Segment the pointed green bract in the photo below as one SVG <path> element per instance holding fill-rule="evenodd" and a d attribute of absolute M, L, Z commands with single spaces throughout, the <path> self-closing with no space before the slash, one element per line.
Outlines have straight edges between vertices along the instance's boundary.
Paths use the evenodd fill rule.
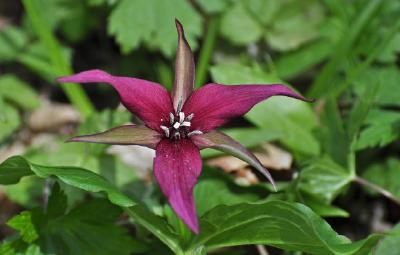
<path fill-rule="evenodd" d="M 67 142 L 86 142 L 107 144 L 126 145 L 138 145 L 148 147 L 154 149 L 158 143 L 162 139 L 159 133 L 155 131 L 144 126 L 128 125 L 118 127 L 96 134 L 73 137 L 67 140 Z"/>
<path fill-rule="evenodd" d="M 176 25 L 178 33 L 178 44 L 176 56 L 175 69 L 175 79 L 172 94 L 173 104 L 176 111 L 179 106 L 181 107 L 188 97 L 189 97 L 193 90 L 194 85 L 195 69 L 193 54 L 189 45 L 185 37 L 184 31 L 182 26 L 180 22 L 176 19 Z"/>

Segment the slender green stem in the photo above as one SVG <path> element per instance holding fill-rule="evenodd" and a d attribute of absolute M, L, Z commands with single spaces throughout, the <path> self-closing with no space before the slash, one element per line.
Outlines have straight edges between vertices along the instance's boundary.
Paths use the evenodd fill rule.
<path fill-rule="evenodd" d="M 208 72 L 209 66 L 213 51 L 215 45 L 218 32 L 219 22 L 219 16 L 212 16 L 208 24 L 206 36 L 200 52 L 199 60 L 198 61 L 196 71 L 196 78 L 195 87 L 197 88 L 203 85 L 206 80 Z"/>
<path fill-rule="evenodd" d="M 399 199 L 392 193 L 377 185 L 366 180 L 362 178 L 357 176 L 356 178 L 355 176 L 354 182 L 355 182 L 363 186 L 365 186 L 375 191 L 384 196 L 396 204 L 400 206 L 400 199 Z"/>
<path fill-rule="evenodd" d="M 73 71 L 62 52 L 61 46 L 55 37 L 40 13 L 40 8 L 35 0 L 23 0 L 23 4 L 27 14 L 32 24 L 34 30 L 43 44 L 47 49 L 49 58 L 54 68 L 54 72 L 55 76 L 61 76 L 73 74 Z M 84 118 L 90 115 L 94 111 L 94 107 L 85 92 L 79 84 L 63 84 L 62 88 L 70 101 L 78 110 Z"/>

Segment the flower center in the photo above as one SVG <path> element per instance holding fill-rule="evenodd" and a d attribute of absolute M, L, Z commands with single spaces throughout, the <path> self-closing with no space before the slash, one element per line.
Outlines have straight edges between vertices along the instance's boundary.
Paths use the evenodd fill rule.
<path fill-rule="evenodd" d="M 171 139 L 172 140 L 178 140 L 182 138 L 188 138 L 194 135 L 203 134 L 200 130 L 198 130 L 190 131 L 191 123 L 192 118 L 193 120 L 194 114 L 192 113 L 187 116 L 185 114 L 183 111 L 178 111 L 176 115 L 170 112 L 169 115 L 169 122 L 170 126 L 161 125 L 160 127 L 164 132 L 166 137 Z"/>

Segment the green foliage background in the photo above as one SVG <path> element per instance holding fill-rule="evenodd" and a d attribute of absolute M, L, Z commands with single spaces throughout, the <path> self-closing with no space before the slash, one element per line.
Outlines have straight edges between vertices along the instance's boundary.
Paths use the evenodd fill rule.
<path fill-rule="evenodd" d="M 400 2 L 396 0 L 216 0 L 24 0 L 20 3 L 0 3 L 0 10 L 12 5 L 14 11 L 0 16 L 10 17 L 10 21 L 0 25 L 0 150 L 6 150 L 27 128 L 27 116 L 43 105 L 43 90 L 60 96 L 79 110 L 82 120 L 77 134 L 95 133 L 131 121 L 131 115 L 125 111 L 105 109 L 115 107 L 116 98 L 109 87 L 95 86 L 83 89 L 80 85 L 61 86 L 54 83 L 55 77 L 89 69 L 102 69 L 117 75 L 134 76 L 158 82 L 170 89 L 173 82 L 173 67 L 177 36 L 174 24 L 175 17 L 181 21 L 196 58 L 196 87 L 211 81 L 230 85 L 283 83 L 316 100 L 312 105 L 289 98 L 276 97 L 259 104 L 234 125 L 225 128 L 226 132 L 249 148 L 254 148 L 267 141 L 283 147 L 294 156 L 293 176 L 278 181 L 279 193 L 272 193 L 269 185 L 263 182 L 249 186 L 239 185 L 231 176 L 206 165 L 194 192 L 201 223 L 201 235 L 193 235 L 173 213 L 154 182 L 148 183 L 118 157 L 108 154 L 106 145 L 63 144 L 64 136 L 57 137 L 57 148 L 43 146 L 31 147 L 21 156 L 11 157 L 0 164 L 0 193 L 19 208 L 16 214 L 7 216 L 2 227 L 11 231 L 0 244 L 0 254 L 207 254 L 254 254 L 256 249 L 246 245 L 267 245 L 273 254 L 372 254 L 399 254 L 400 186 L 399 140 L 400 130 Z M 342 226 L 348 224 L 355 228 L 359 227 L 363 211 L 371 211 L 370 201 L 384 203 L 385 220 L 394 228 L 385 236 L 367 229 L 360 234 L 346 237 L 340 231 Z M 203 159 L 219 155 L 214 151 L 203 151 Z M 44 186 L 48 190 L 48 202 L 42 203 Z"/>

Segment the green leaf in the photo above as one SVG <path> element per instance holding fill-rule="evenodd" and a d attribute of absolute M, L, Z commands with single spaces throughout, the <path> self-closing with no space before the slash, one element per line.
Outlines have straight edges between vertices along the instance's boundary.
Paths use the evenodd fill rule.
<path fill-rule="evenodd" d="M 221 22 L 221 34 L 231 41 L 233 43 L 239 45 L 246 45 L 250 43 L 255 42 L 261 38 L 263 32 L 263 28 L 253 19 L 251 15 L 246 9 L 242 1 L 238 1 L 232 8 L 223 15 Z"/>
<path fill-rule="evenodd" d="M 41 250 L 39 246 L 35 244 L 30 244 L 28 245 L 19 239 L 13 241 L 9 241 L 7 240 L 0 244 L 0 254 L 5 255 L 48 255 L 41 252 Z"/>
<path fill-rule="evenodd" d="M 12 102 L 24 109 L 28 109 L 29 110 L 38 107 L 40 103 L 38 99 L 38 96 L 34 90 L 26 83 L 13 75 L 2 75 L 0 78 L 0 96 L 7 100 Z"/>
<path fill-rule="evenodd" d="M 301 194 L 301 200 L 317 214 L 322 217 L 349 217 L 349 213 L 346 211 L 340 208 L 331 205 L 327 202 L 322 201 L 318 199 L 316 199 L 311 196 L 307 196 L 307 194 Z"/>
<path fill-rule="evenodd" d="M 143 226 L 153 234 L 171 249 L 175 254 L 179 254 L 182 252 L 181 248 L 179 244 L 179 239 L 177 235 L 173 233 L 171 228 L 168 224 L 164 219 L 153 214 L 148 209 L 143 206 L 139 205 L 135 205 L 135 206 L 127 208 L 126 210 L 129 215 L 133 219 L 138 223 Z"/>
<path fill-rule="evenodd" d="M 63 182 L 72 186 L 91 192 L 105 192 L 112 203 L 125 207 L 134 205 L 136 203 L 120 192 L 103 177 L 88 170 L 76 167 L 53 167 L 43 166 L 31 163 L 19 156 L 15 156 L 8 159 L 1 164 L 0 165 L 0 174 L 1 172 L 0 184 L 10 184 L 15 183 L 21 178 L 23 173 L 27 175 L 32 175 L 34 174 L 41 178 L 46 178 L 54 176 Z M 16 170 L 18 174 L 14 174 Z"/>
<path fill-rule="evenodd" d="M 281 51 L 286 51 L 295 49 L 306 43 L 319 37 L 320 33 L 319 29 L 324 18 L 324 9 L 320 2 L 315 0 L 308 0 L 300 2 L 293 0 L 292 1 L 282 2 L 281 3 L 279 12 L 274 17 L 270 26 L 266 30 L 265 39 L 273 49 Z M 300 27 L 299 24 L 303 24 Z"/>
<path fill-rule="evenodd" d="M 334 162 L 333 160 L 326 156 L 311 161 L 300 173 L 299 180 L 299 186 L 300 190 L 319 199 L 319 200 L 327 202 L 331 202 L 355 177 L 355 173 L 353 173 Z"/>
<path fill-rule="evenodd" d="M 400 51 L 400 33 L 398 32 L 390 41 L 387 46 L 388 47 L 385 47 L 381 53 L 378 58 L 379 61 L 388 62 L 395 62 L 397 58 L 397 55 Z"/>
<path fill-rule="evenodd" d="M 374 255 L 396 255 L 400 253 L 400 249 L 399 245 L 400 239 L 400 224 L 397 224 L 387 235 L 380 243 L 377 248 L 374 252 Z"/>
<path fill-rule="evenodd" d="M 0 141 L 8 136 L 9 136 L 19 127 L 20 123 L 20 117 L 18 111 L 13 107 L 7 103 L 3 102 L 3 107 L 0 111 L 2 111 L 2 117 L 0 120 Z"/>
<path fill-rule="evenodd" d="M 335 254 L 365 254 L 370 251 L 372 247 L 379 240 L 379 236 L 371 236 L 366 239 L 353 243 L 343 236 L 338 235 L 326 222 L 307 207 L 301 204 L 284 202 L 277 200 L 260 203 L 249 203 L 230 206 L 218 206 L 207 213 L 201 220 L 201 232 L 199 236 L 195 237 L 191 245 L 192 250 L 204 244 L 209 249 L 231 246 L 253 244 L 264 244 L 287 250 L 300 251 L 312 254 L 322 255 Z"/>
<path fill-rule="evenodd" d="M 359 131 L 368 114 L 369 110 L 374 102 L 375 97 L 378 90 L 382 83 L 373 83 L 363 94 L 357 101 L 353 107 L 348 117 L 347 124 L 348 133 L 350 138 L 353 138 Z"/>
<path fill-rule="evenodd" d="M 272 1 L 253 0 L 249 1 L 238 1 L 228 10 L 224 13 L 221 23 L 221 34 L 236 45 L 247 45 L 255 42 L 264 37 L 269 46 L 276 50 L 281 51 L 294 50 L 309 41 L 319 37 L 319 27 L 323 19 L 323 10 L 322 6 L 318 1 L 312 0 L 303 1 L 301 4 L 296 1 Z"/>
<path fill-rule="evenodd" d="M 38 239 L 38 234 L 32 221 L 32 215 L 30 212 L 26 211 L 15 216 L 7 222 L 7 225 L 12 228 L 18 231 L 21 236 L 23 241 L 27 243 L 31 243 L 37 239 Z"/>
<path fill-rule="evenodd" d="M 311 68 L 316 65 L 320 63 L 329 56 L 332 51 L 331 42 L 327 40 L 320 40 L 305 46 L 297 50 L 292 52 L 288 52 L 287 54 L 283 55 L 276 60 L 274 64 L 280 77 L 284 79 L 294 77 L 303 73 Z"/>
<path fill-rule="evenodd" d="M 370 68 L 361 73 L 361 74 L 355 83 L 354 89 L 358 96 L 361 97 L 366 93 L 372 89 L 376 84 L 381 85 L 376 89 L 375 98 L 377 103 L 385 105 L 400 105 L 400 94 L 395 92 L 399 90 L 400 70 L 396 65 L 392 65 L 388 67 L 380 67 Z"/>
<path fill-rule="evenodd" d="M 321 138 L 321 143 L 324 153 L 330 156 L 332 160 L 344 167 L 347 167 L 348 163 L 348 156 L 350 152 L 350 141 L 349 137 L 344 128 L 344 124 L 337 105 L 336 101 L 332 99 L 328 99 L 326 103 L 324 111 L 321 118 L 323 124 L 319 130 Z"/>
<path fill-rule="evenodd" d="M 185 29 L 187 39 L 191 45 L 192 49 L 196 49 L 195 39 L 200 35 L 202 30 L 201 23 L 201 19 L 199 15 L 187 1 L 174 0 L 166 1 L 150 0 L 146 1 L 138 0 L 121 0 L 111 14 L 108 29 L 109 33 L 115 36 L 117 41 L 121 45 L 122 52 L 127 53 L 137 48 L 140 44 L 144 42 L 146 46 L 152 49 L 159 49 L 166 56 L 171 57 L 175 51 L 177 44 L 177 35 L 175 29 L 174 19 L 176 18 L 181 21 Z"/>
<path fill-rule="evenodd" d="M 211 209 L 219 205 L 231 205 L 246 202 L 254 202 L 261 199 L 267 195 L 267 190 L 260 187 L 253 186 L 249 187 L 242 187 L 234 183 L 230 176 L 217 169 L 209 168 L 205 168 L 199 181 L 194 190 L 195 201 L 196 201 L 197 214 L 201 216 Z"/>
<path fill-rule="evenodd" d="M 20 53 L 24 48 L 28 42 L 28 38 L 24 31 L 16 27 L 12 26 L 7 26 L 0 30 L 0 63 L 8 61 L 12 61 L 16 59 L 20 54 Z"/>
<path fill-rule="evenodd" d="M 385 189 L 390 192 L 396 197 L 400 199 L 400 160 L 396 158 L 390 158 L 383 163 L 376 163 L 366 169 L 362 176 L 369 181 Z"/>
<path fill-rule="evenodd" d="M 227 9 L 231 3 L 235 1 L 233 0 L 221 0 L 217 1 L 213 0 L 195 0 L 196 3 L 206 12 L 212 14 L 214 14 L 222 12 Z"/>
<path fill-rule="evenodd" d="M 362 130 L 360 136 L 357 141 L 355 148 L 359 150 L 364 149 L 370 147 L 382 147 L 394 141 L 400 137 L 400 113 L 396 111 L 382 110 L 371 110 L 369 113 L 365 122 L 366 128 Z"/>
<path fill-rule="evenodd" d="M 319 143 L 313 135 L 312 130 L 317 124 L 316 118 L 311 108 L 310 104 L 291 98 L 277 96 L 269 99 L 255 106 L 245 117 L 257 126 L 264 130 L 269 130 L 270 132 L 282 134 L 281 141 L 288 147 L 296 152 L 308 155 L 315 155 L 319 153 Z M 211 68 L 212 77 L 215 82 L 226 84 L 264 84 L 279 83 L 283 82 L 274 75 L 267 73 L 257 66 L 251 67 L 240 65 L 219 65 Z"/>

